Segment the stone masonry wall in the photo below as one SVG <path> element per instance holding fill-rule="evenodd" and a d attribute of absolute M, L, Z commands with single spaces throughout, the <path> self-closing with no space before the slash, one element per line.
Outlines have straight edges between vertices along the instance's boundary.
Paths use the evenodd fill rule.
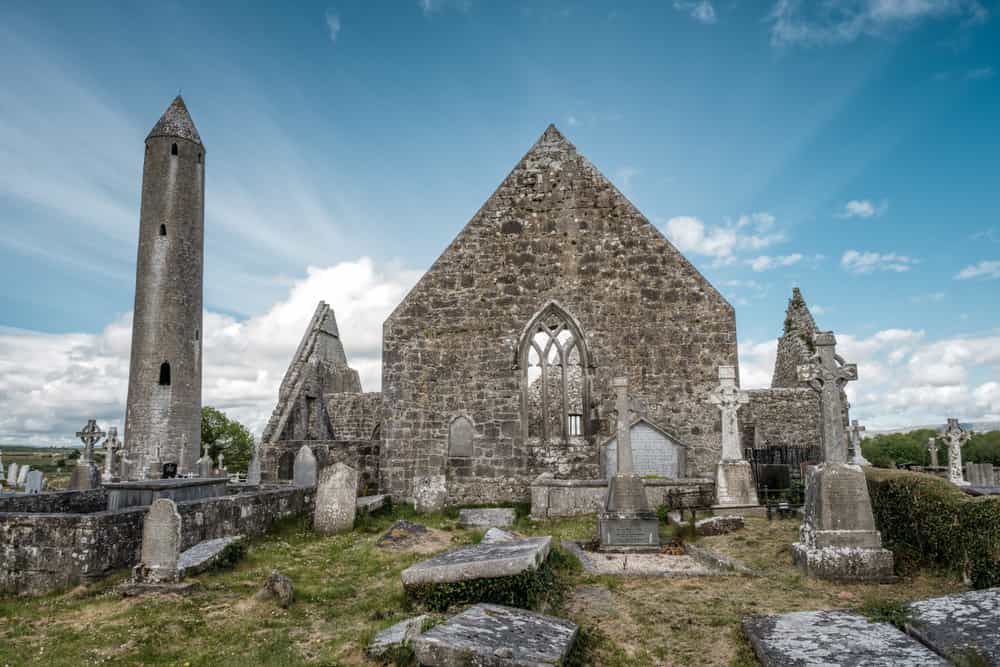
<path fill-rule="evenodd" d="M 102 577 L 115 570 L 131 567 L 137 563 L 141 549 L 143 523 L 148 507 L 135 507 L 119 511 L 76 514 L 0 513 L 0 593 L 38 595 L 68 587 L 83 581 Z M 313 507 L 313 490 L 295 487 L 270 487 L 258 492 L 236 494 L 224 497 L 178 503 L 178 510 L 182 518 L 182 548 L 186 549 L 203 540 L 238 534 L 252 537 L 266 533 L 278 520 L 311 512 Z"/>
<path fill-rule="evenodd" d="M 383 392 L 386 414 L 381 472 L 384 491 L 403 501 L 413 498 L 414 477 L 446 477 L 449 502 L 528 500 L 530 482 L 538 473 L 587 470 L 596 478 L 599 468 L 599 441 L 592 433 L 581 451 L 562 442 L 526 443 L 522 427 L 525 375 L 518 357 L 522 336 L 534 317 L 553 302 L 578 323 L 590 357 L 585 382 L 591 398 L 586 422 L 607 421 L 614 405 L 613 376 L 628 375 L 631 395 L 649 405 L 649 417 L 689 444 L 688 475 L 711 476 L 721 450 L 719 410 L 705 401 L 717 384 L 719 365 L 738 365 L 734 309 L 628 200 L 553 128 L 549 128 L 383 325 Z M 448 424 L 457 415 L 468 415 L 474 424 L 473 457 L 448 460 Z"/>
<path fill-rule="evenodd" d="M 379 466 L 380 462 L 381 442 L 369 440 L 336 440 L 334 441 L 283 441 L 269 444 L 263 455 L 262 469 L 267 471 L 267 478 L 272 481 L 280 480 L 279 472 L 282 456 L 289 463 L 303 445 L 308 445 L 312 450 L 317 460 L 318 471 L 336 463 L 345 463 L 359 472 L 359 488 L 363 496 L 379 492 L 380 486 Z"/>
<path fill-rule="evenodd" d="M 338 393 L 328 394 L 325 398 L 333 432 L 337 440 L 368 440 L 373 439 L 376 428 L 381 422 L 382 396 L 380 392 L 371 392 L 367 393 Z"/>
<path fill-rule="evenodd" d="M 85 491 L 69 491 L 47 492 L 36 494 L 21 494 L 5 496 L 0 496 L 0 513 L 20 512 L 31 513 L 87 513 L 103 511 L 107 508 L 107 492 L 102 488 Z"/>
<path fill-rule="evenodd" d="M 794 389 L 782 388 L 749 390 L 750 401 L 739 409 L 738 416 L 740 426 L 742 446 L 747 449 L 755 446 L 755 427 L 758 432 L 759 445 L 797 447 L 805 448 L 819 446 L 821 439 L 820 401 L 818 393 L 810 389 Z"/>

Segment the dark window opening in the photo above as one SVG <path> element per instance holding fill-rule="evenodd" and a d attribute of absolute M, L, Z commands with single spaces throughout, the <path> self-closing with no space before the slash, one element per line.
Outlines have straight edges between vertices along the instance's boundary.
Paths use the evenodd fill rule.
<path fill-rule="evenodd" d="M 202 153 L 198 153 L 198 155 L 197 160 L 200 165 L 202 161 Z"/>
<path fill-rule="evenodd" d="M 159 236 L 165 237 L 167 234 L 166 225 L 162 223 L 159 227 Z"/>
<path fill-rule="evenodd" d="M 195 331 L 195 337 L 194 337 L 196 341 L 200 340 L 200 331 L 201 330 L 197 329 Z"/>
<path fill-rule="evenodd" d="M 178 155 L 178 145 L 174 142 L 171 146 L 171 155 L 176 156 Z"/>
<path fill-rule="evenodd" d="M 164 386 L 169 386 L 171 383 L 171 373 L 170 366 L 168 362 L 163 362 L 160 367 L 159 378 L 159 385 Z"/>

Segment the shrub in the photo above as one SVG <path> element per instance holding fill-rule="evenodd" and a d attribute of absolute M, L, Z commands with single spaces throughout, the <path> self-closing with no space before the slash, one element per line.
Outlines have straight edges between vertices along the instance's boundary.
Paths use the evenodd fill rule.
<path fill-rule="evenodd" d="M 1000 585 L 1000 497 L 972 497 L 963 493 L 948 481 L 928 474 L 868 468 L 866 472 L 877 527 L 881 531 L 886 547 L 894 552 L 897 570 L 903 573 L 924 567 L 959 573 L 977 589 Z"/>

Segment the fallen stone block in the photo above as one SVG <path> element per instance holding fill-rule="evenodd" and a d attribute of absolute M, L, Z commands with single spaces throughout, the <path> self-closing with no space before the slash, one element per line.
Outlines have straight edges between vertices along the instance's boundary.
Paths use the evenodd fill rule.
<path fill-rule="evenodd" d="M 224 558 L 237 558 L 242 556 L 243 536 L 233 536 L 203 541 L 193 546 L 180 554 L 178 561 L 179 577 L 191 576 L 211 569 L 219 565 Z"/>
<path fill-rule="evenodd" d="M 451 667 L 461 665 L 532 667 L 558 664 L 568 656 L 577 637 L 578 627 L 569 621 L 519 609 L 482 603 L 472 607 L 418 636 L 413 642 L 413 650 L 420 664 L 429 667 Z"/>
<path fill-rule="evenodd" d="M 695 522 L 695 531 L 698 535 L 706 536 L 723 535 L 744 528 L 744 520 L 742 516 L 736 515 L 719 515 L 699 520 Z"/>
<path fill-rule="evenodd" d="M 516 516 L 515 510 L 510 508 L 477 508 L 473 509 L 462 509 L 459 513 L 459 524 L 465 527 L 495 527 L 504 528 L 512 526 L 515 520 Z"/>
<path fill-rule="evenodd" d="M 536 569 L 546 560 L 550 549 L 551 537 L 545 536 L 510 542 L 492 543 L 472 545 L 450 551 L 409 567 L 401 574 L 404 585 L 447 583 L 479 579 L 513 576 L 530 569 Z"/>
<path fill-rule="evenodd" d="M 394 651 L 410 646 L 413 640 L 422 632 L 424 622 L 429 618 L 426 614 L 406 619 L 378 633 L 367 648 L 368 655 L 373 658 L 380 658 Z"/>
<path fill-rule="evenodd" d="M 947 662 L 915 640 L 888 624 L 871 622 L 861 616 L 843 611 L 825 610 L 743 618 L 742 627 L 764 667 L 818 666 L 831 667 L 882 667 L 888 665 L 896 667 L 922 667 L 947 666 Z"/>
<path fill-rule="evenodd" d="M 910 605 L 911 618 L 906 625 L 907 632 L 957 664 L 980 665 L 1000 665 L 1000 587 L 946 596 L 915 602 Z"/>
<path fill-rule="evenodd" d="M 276 600 L 283 608 L 288 608 L 294 600 L 294 590 L 292 582 L 289 578 L 281 574 L 278 570 L 274 570 L 268 577 L 262 589 L 255 594 L 255 599 L 262 601 L 272 599 Z"/>
<path fill-rule="evenodd" d="M 495 527 L 489 529 L 484 535 L 480 543 L 490 544 L 504 542 L 512 542 L 522 538 L 512 533 Z"/>
<path fill-rule="evenodd" d="M 390 495 L 386 494 L 365 496 L 357 498 L 356 505 L 357 514 L 371 514 L 385 507 L 389 502 Z"/>

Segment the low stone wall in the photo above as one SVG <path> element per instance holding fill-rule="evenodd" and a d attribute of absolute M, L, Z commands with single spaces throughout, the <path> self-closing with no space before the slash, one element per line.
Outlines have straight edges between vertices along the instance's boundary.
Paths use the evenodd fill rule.
<path fill-rule="evenodd" d="M 577 516 L 595 513 L 603 506 L 607 493 L 608 485 L 606 480 L 568 480 L 556 479 L 547 475 L 541 475 L 531 483 L 531 518 L 538 519 Z M 646 495 L 651 508 L 656 508 L 665 503 L 670 492 L 679 493 L 692 506 L 698 503 L 698 497 L 709 498 L 714 497 L 714 481 L 697 477 L 677 480 L 661 479 L 644 480 Z"/>
<path fill-rule="evenodd" d="M 0 512 L 0 593 L 37 595 L 68 587 L 83 581 L 99 578 L 119 569 L 131 567 L 139 560 L 146 507 L 134 507 L 114 512 L 70 513 Z M 203 540 L 239 534 L 251 537 L 264 534 L 279 520 L 313 511 L 314 489 L 289 486 L 281 486 L 214 498 L 177 503 L 182 520 L 182 548 L 187 548 Z"/>
<path fill-rule="evenodd" d="M 102 488 L 84 491 L 69 491 L 47 492 L 36 494 L 21 494 L 0 496 L 0 513 L 87 513 L 103 511 L 107 506 L 107 492 Z"/>
<path fill-rule="evenodd" d="M 303 445 L 309 445 L 317 459 L 318 471 L 336 463 L 343 463 L 359 471 L 359 495 L 369 495 L 379 493 L 379 457 L 381 449 L 381 440 L 324 440 L 322 441 L 283 441 L 265 444 L 262 465 L 266 473 L 265 479 L 269 481 L 284 481 L 291 480 L 294 457 Z"/>

